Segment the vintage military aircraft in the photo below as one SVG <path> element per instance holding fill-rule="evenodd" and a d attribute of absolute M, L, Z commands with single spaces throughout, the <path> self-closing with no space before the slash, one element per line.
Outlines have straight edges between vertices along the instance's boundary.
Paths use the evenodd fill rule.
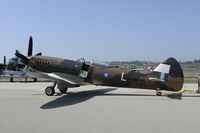
<path fill-rule="evenodd" d="M 61 91 L 59 92 L 65 93 L 69 88 L 76 87 L 83 85 L 91 84 L 103 86 L 123 87 L 132 88 L 138 88 L 156 90 L 158 96 L 162 96 L 161 90 L 171 91 L 180 91 L 182 88 L 184 82 L 184 78 L 182 69 L 178 62 L 173 58 L 169 58 L 159 65 L 151 72 L 147 74 L 144 74 L 127 69 L 121 68 L 111 67 L 105 63 L 101 63 L 92 61 L 87 63 L 84 59 L 80 59 L 76 61 L 65 59 L 53 57 L 45 56 L 33 56 L 27 57 L 17 51 L 16 56 L 20 58 L 22 62 L 38 72 L 42 76 L 53 80 L 54 82 L 52 86 L 48 86 L 45 90 L 46 95 L 50 96 L 54 95 L 55 91 L 55 85 Z"/>

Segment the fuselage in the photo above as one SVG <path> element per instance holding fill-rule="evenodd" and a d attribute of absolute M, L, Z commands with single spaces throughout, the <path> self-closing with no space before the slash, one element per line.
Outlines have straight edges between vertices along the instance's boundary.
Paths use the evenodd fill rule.
<path fill-rule="evenodd" d="M 83 81 L 89 83 L 97 85 L 108 86 L 119 87 L 138 88 L 155 89 L 159 87 L 157 85 L 152 83 L 152 81 L 148 80 L 148 75 L 146 74 L 142 74 L 128 69 L 113 67 L 101 68 L 90 66 L 89 65 L 88 73 L 86 77 L 81 77 L 81 73 L 84 69 L 83 64 L 82 62 L 70 60 L 59 58 L 44 56 L 34 56 L 30 58 L 29 66 L 38 71 L 48 73 L 61 73 L 74 76 L 74 77 L 79 78 Z"/>
<path fill-rule="evenodd" d="M 73 75 L 77 76 L 79 73 L 81 69 L 81 63 L 76 61 L 70 60 L 59 58 L 44 56 L 34 56 L 30 58 L 30 61 L 29 66 L 38 71 L 49 73 L 56 72 L 60 73 L 64 73 Z"/>

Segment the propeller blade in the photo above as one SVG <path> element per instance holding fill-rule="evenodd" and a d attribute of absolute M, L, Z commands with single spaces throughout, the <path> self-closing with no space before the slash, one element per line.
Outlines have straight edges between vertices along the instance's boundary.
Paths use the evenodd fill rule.
<path fill-rule="evenodd" d="M 4 56 L 4 65 L 6 65 L 6 56 Z"/>
<path fill-rule="evenodd" d="M 34 56 L 41 56 L 42 55 L 41 51 L 40 53 L 38 53 Z"/>
<path fill-rule="evenodd" d="M 28 65 L 29 63 L 29 59 L 25 56 L 20 53 L 15 53 L 15 55 L 19 58 L 21 59 L 19 60 L 23 61 L 21 62 Z"/>
<path fill-rule="evenodd" d="M 16 53 L 20 53 L 19 50 L 16 50 L 15 54 Z"/>
<path fill-rule="evenodd" d="M 28 57 L 32 56 L 33 48 L 33 40 L 31 35 L 29 39 L 28 54 Z"/>

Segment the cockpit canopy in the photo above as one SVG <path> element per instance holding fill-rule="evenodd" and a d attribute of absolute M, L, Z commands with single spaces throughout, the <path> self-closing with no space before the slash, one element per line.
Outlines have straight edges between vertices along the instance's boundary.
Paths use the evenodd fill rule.
<path fill-rule="evenodd" d="M 93 67 L 104 68 L 108 68 L 109 66 L 110 65 L 106 63 L 101 61 L 93 60 L 87 61 L 83 58 L 78 59 L 77 61 L 88 65 Z"/>

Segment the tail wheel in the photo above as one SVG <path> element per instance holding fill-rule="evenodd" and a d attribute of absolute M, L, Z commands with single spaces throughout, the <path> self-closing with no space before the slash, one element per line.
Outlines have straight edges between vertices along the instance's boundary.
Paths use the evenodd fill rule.
<path fill-rule="evenodd" d="M 162 92 L 158 91 L 157 94 L 157 96 L 162 96 Z"/>
<path fill-rule="evenodd" d="M 55 93 L 55 91 L 53 87 L 47 87 L 45 90 L 45 92 L 47 96 L 53 96 Z"/>
<path fill-rule="evenodd" d="M 199 88 L 197 91 L 196 89 L 196 93 L 200 93 L 200 92 Z"/>
<path fill-rule="evenodd" d="M 67 87 L 65 88 L 63 88 L 59 89 L 61 93 L 66 93 L 68 89 Z"/>

